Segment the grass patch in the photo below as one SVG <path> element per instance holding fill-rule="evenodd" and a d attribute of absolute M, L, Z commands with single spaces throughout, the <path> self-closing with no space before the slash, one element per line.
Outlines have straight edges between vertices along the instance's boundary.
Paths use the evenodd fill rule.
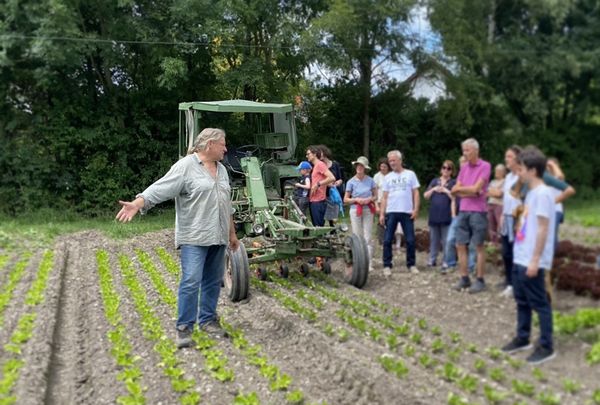
<path fill-rule="evenodd" d="M 566 218 L 568 221 L 572 221 L 586 227 L 600 227 L 600 215 L 598 212 L 598 207 L 600 204 L 600 192 L 593 192 L 595 193 L 590 193 L 580 198 L 575 197 L 574 199 L 568 200 L 565 203 L 565 208 Z"/>
<path fill-rule="evenodd" d="M 85 230 L 99 230 L 111 238 L 122 239 L 149 232 L 174 227 L 175 215 L 175 209 L 155 209 L 146 215 L 138 215 L 129 223 L 123 224 L 115 220 L 116 213 L 100 217 L 88 218 L 72 213 L 53 210 L 41 210 L 36 212 L 14 217 L 0 215 L 0 246 L 11 248 L 17 247 L 27 240 L 29 245 L 33 242 L 40 246 L 46 246 L 52 243 L 57 236 Z"/>

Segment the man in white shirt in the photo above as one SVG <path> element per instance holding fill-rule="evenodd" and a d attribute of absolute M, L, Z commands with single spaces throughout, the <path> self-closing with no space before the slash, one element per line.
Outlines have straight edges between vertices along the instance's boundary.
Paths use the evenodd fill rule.
<path fill-rule="evenodd" d="M 419 273 L 416 264 L 414 221 L 418 215 L 420 198 L 418 190 L 420 186 L 418 179 L 414 172 L 403 167 L 402 162 L 402 155 L 400 151 L 396 150 L 388 152 L 388 161 L 392 170 L 385 178 L 383 185 L 383 196 L 381 201 L 379 221 L 381 225 L 385 225 L 385 231 L 383 257 L 384 274 L 387 278 L 391 275 L 392 261 L 392 243 L 398 223 L 402 226 L 406 242 L 406 264 L 409 271 L 414 274 Z"/>

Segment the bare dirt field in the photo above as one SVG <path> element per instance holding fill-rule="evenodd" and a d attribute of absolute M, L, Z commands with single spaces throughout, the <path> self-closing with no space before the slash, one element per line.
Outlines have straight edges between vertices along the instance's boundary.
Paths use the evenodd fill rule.
<path fill-rule="evenodd" d="M 62 237 L 50 250 L 0 251 L 0 324 L 1 364 L 0 403 L 28 404 L 89 404 L 138 403 L 275 404 L 294 403 L 361 404 L 532 403 L 593 404 L 594 391 L 600 389 L 600 365 L 589 365 L 585 358 L 592 342 L 575 336 L 556 334 L 557 358 L 535 369 L 524 362 L 527 352 L 507 357 L 498 349 L 512 338 L 515 327 L 515 302 L 501 296 L 493 286 L 501 280 L 499 266 L 487 265 L 489 291 L 476 295 L 451 291 L 457 273 L 443 274 L 425 267 L 426 253 L 418 252 L 419 275 L 403 271 L 404 250 L 394 252 L 397 265 L 391 278 L 383 278 L 379 248 L 375 252 L 374 268 L 363 291 L 343 283 L 341 263 L 334 262 L 331 277 L 314 271 L 305 279 L 296 270 L 300 263 L 290 263 L 290 279 L 281 279 L 273 271 L 266 283 L 253 279 L 249 300 L 232 304 L 223 293 L 218 309 L 228 336 L 194 335 L 195 348 L 174 350 L 178 254 L 173 245 L 172 230 L 143 235 L 132 240 L 114 241 L 96 232 L 84 232 Z M 597 300 L 557 290 L 554 309 L 565 314 L 573 313 L 579 308 L 600 306 Z"/>

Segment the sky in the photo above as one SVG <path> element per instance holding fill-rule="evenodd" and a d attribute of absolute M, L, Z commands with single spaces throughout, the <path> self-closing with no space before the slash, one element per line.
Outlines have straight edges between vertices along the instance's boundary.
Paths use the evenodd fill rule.
<path fill-rule="evenodd" d="M 410 37 L 414 38 L 415 46 L 419 46 L 429 52 L 441 52 L 441 39 L 439 35 L 433 31 L 427 15 L 427 9 L 422 6 L 416 6 L 411 13 L 410 20 L 406 26 L 406 32 Z M 405 80 L 416 71 L 410 60 L 404 60 L 399 63 L 391 62 L 385 62 L 378 66 L 373 75 L 373 92 L 376 93 L 382 88 L 378 86 L 378 81 L 385 77 L 384 83 L 391 79 L 401 82 Z M 422 79 L 415 82 L 412 92 L 415 98 L 419 98 L 423 97 L 428 99 L 432 102 L 445 95 L 445 87 L 443 81 L 431 79 Z M 320 64 L 313 64 L 306 70 L 306 76 L 321 83 L 326 84 L 330 81 L 334 81 L 336 74 Z M 377 61 L 373 64 L 377 65 L 381 60 Z"/>

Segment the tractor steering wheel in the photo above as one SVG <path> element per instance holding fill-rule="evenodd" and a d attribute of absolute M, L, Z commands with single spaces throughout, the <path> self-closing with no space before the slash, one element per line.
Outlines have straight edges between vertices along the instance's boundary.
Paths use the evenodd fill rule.
<path fill-rule="evenodd" d="M 236 148 L 237 151 L 243 153 L 247 156 L 252 156 L 256 154 L 256 153 L 260 148 L 260 146 L 255 144 L 248 144 L 237 147 Z"/>

